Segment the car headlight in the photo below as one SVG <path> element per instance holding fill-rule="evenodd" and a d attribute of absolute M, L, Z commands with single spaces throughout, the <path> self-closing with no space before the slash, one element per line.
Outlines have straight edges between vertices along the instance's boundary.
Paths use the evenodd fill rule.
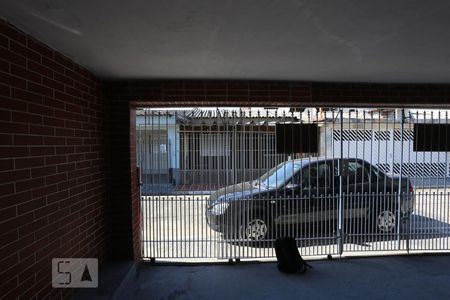
<path fill-rule="evenodd" d="M 211 213 L 215 215 L 220 215 L 224 214 L 229 205 L 229 203 L 227 202 L 220 202 L 215 204 L 214 204 L 212 208 L 211 209 Z"/>

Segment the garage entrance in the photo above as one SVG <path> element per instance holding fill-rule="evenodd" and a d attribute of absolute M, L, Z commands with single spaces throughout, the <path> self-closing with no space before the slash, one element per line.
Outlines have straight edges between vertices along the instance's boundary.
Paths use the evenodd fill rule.
<path fill-rule="evenodd" d="M 446 110 L 335 108 L 216 108 L 137 109 L 137 137 L 138 163 L 141 172 L 142 250 L 144 258 L 216 260 L 238 258 L 274 258 L 273 242 L 278 236 L 295 236 L 301 255 L 320 255 L 382 251 L 441 251 L 450 249 L 449 173 L 450 127 Z"/>

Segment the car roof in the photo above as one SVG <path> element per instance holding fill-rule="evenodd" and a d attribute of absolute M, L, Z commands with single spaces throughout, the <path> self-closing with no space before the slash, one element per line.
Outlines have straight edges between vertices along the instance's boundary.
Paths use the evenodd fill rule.
<path fill-rule="evenodd" d="M 341 158 L 337 158 L 317 157 L 306 157 L 308 158 L 304 158 L 289 160 L 285 162 L 291 162 L 296 164 L 300 164 L 303 166 L 305 166 L 312 163 L 324 162 L 338 160 Z M 357 160 L 360 161 L 362 160 L 358 158 L 343 158 L 344 161 L 350 161 L 348 160 L 355 161 Z"/>
<path fill-rule="evenodd" d="M 298 159 L 288 160 L 287 162 L 299 163 L 303 165 L 306 164 L 311 163 L 309 162 L 313 163 L 325 161 L 330 161 L 336 159 L 334 158 L 316 157 L 309 157 L 305 158 L 302 158 Z"/>

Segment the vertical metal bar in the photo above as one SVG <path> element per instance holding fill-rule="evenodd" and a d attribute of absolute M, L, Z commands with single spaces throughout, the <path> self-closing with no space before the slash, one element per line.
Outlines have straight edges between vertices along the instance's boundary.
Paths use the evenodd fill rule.
<path fill-rule="evenodd" d="M 255 169 L 254 162 L 254 129 L 254 124 L 252 110 L 250 110 L 249 115 L 249 125 L 250 125 L 249 129 L 250 131 L 248 137 L 248 143 L 249 149 L 248 147 L 249 154 L 248 152 L 249 158 L 249 163 L 248 167 L 250 168 L 251 172 L 250 171 L 251 181 L 251 190 L 249 198 L 250 200 L 248 201 L 254 201 L 254 193 L 253 195 L 254 188 L 254 184 L 253 180 L 255 180 L 254 173 L 254 167 Z M 247 257 L 248 255 L 248 247 L 247 249 Z M 270 232 L 268 232 L 268 235 L 270 235 Z"/>
<path fill-rule="evenodd" d="M 149 157 L 149 153 L 148 126 L 149 118 L 147 109 L 143 111 L 145 115 L 144 118 L 143 146 L 144 164 L 144 177 L 145 193 L 146 197 L 145 206 L 147 211 L 147 215 L 145 219 L 147 232 L 147 239 L 148 241 L 146 247 L 148 250 L 147 257 L 154 257 L 155 250 L 155 246 L 152 241 L 154 236 L 154 228 L 151 223 L 153 219 L 151 216 L 153 213 L 153 209 L 151 206 L 153 202 L 150 196 L 151 192 L 150 193 L 149 174 L 150 170 L 149 169 L 148 161 Z"/>
<path fill-rule="evenodd" d="M 444 187 L 443 191 L 444 195 L 445 196 L 447 192 L 447 181 L 449 176 L 450 168 L 448 161 L 448 158 L 449 152 L 445 153 L 445 168 Z M 445 110 L 445 122 L 444 122 L 446 127 L 445 128 L 446 132 L 445 136 L 449 136 L 449 131 L 448 133 L 449 128 L 448 115 L 448 110 Z M 445 149 L 446 149 L 450 148 L 448 146 L 450 141 L 446 140 L 445 141 Z"/>
<path fill-rule="evenodd" d="M 419 186 L 419 179 L 417 167 L 418 163 L 417 164 L 418 158 L 418 151 L 416 151 L 414 157 L 414 183 L 416 190 Z M 416 211 L 419 207 L 420 209 L 419 199 L 421 198 L 417 197 L 415 207 Z M 415 124 L 419 123 L 418 122 L 418 110 L 416 110 L 415 115 Z M 416 224 L 417 218 L 415 217 L 413 221 L 414 221 L 414 232 L 416 233 L 417 232 L 416 228 L 417 228 Z M 418 241 L 414 241 L 415 248 L 416 247 Z M 417 234 L 415 234 L 416 240 L 417 240 Z M 413 145 L 413 150 L 414 148 L 414 143 Z M 413 111 L 413 115 L 414 117 L 414 113 Z"/>
<path fill-rule="evenodd" d="M 142 239 L 143 253 L 143 258 L 148 257 L 148 251 L 147 247 L 148 234 L 146 220 L 147 212 L 148 212 L 146 204 L 146 190 L 147 186 L 145 183 L 145 174 L 144 151 L 143 149 L 145 145 L 143 139 L 144 135 L 143 132 L 145 128 L 145 109 L 140 112 L 144 119 L 144 124 L 139 124 L 139 135 L 138 142 L 139 148 L 138 163 L 140 167 L 143 185 L 141 187 L 141 198 L 140 198 L 142 225 L 143 235 Z M 136 110 L 136 120 L 140 120 L 138 114 L 138 110 Z"/>
<path fill-rule="evenodd" d="M 167 221 L 166 230 L 165 235 L 166 233 L 166 241 L 167 253 L 169 257 L 173 255 L 169 251 L 172 249 L 170 244 L 171 242 L 170 233 L 170 229 L 171 225 L 168 220 L 172 220 L 172 216 L 170 213 L 170 206 L 173 204 L 169 196 L 170 182 L 170 156 L 169 133 L 168 122 L 169 117 L 169 113 L 167 110 L 165 113 L 165 129 L 166 133 L 164 143 L 165 141 L 165 148 L 166 158 L 166 170 L 165 170 L 167 178 L 168 179 L 164 180 L 166 187 L 165 186 L 166 191 L 165 192 L 167 195 L 166 199 L 167 199 L 165 207 L 164 215 L 166 215 Z"/>
<path fill-rule="evenodd" d="M 430 213 L 432 212 L 433 200 L 433 195 L 432 184 L 433 174 L 436 170 L 433 166 L 433 159 L 434 153 L 431 151 L 429 151 L 430 155 L 430 171 L 428 177 L 428 186 L 429 194 L 432 199 L 428 199 L 428 212 Z M 427 220 L 428 224 L 427 229 L 428 227 L 427 249 L 428 250 L 432 249 L 433 241 L 432 239 L 433 235 L 432 221 L 431 220 L 432 216 Z M 433 124 L 434 122 L 434 113 L 431 109 L 430 114 L 430 123 Z M 430 143 L 432 146 L 434 142 L 433 139 L 433 133 L 431 133 L 430 136 Z"/>
<path fill-rule="evenodd" d="M 216 126 L 215 131 L 215 143 L 216 147 L 215 148 L 217 165 L 216 166 L 216 179 L 217 189 L 220 189 L 219 183 L 222 182 L 221 177 L 221 173 L 224 168 L 223 165 L 226 155 L 227 149 L 221 138 L 220 130 L 222 123 L 219 117 L 220 116 L 218 108 L 215 108 L 215 118 L 214 116 Z M 218 232 L 214 232 L 210 230 L 214 235 L 213 244 L 215 248 L 215 258 L 219 258 L 223 256 L 223 236 Z M 221 152 L 219 149 L 219 145 L 221 145 Z M 219 226 L 223 225 L 219 223 Z"/>
<path fill-rule="evenodd" d="M 371 130 L 369 135 L 367 130 L 366 129 L 366 112 L 367 111 L 363 110 L 363 115 L 362 119 L 363 125 L 364 138 L 362 146 L 363 147 L 362 152 L 362 157 L 363 161 L 367 161 L 366 154 L 366 141 L 370 136 L 370 142 L 372 139 L 372 134 Z M 368 191 L 364 189 L 364 185 L 363 183 L 363 188 L 361 193 L 361 197 L 358 200 L 357 205 L 358 213 L 364 206 L 363 205 L 365 198 L 364 196 Z M 372 161 L 370 157 L 368 175 L 367 181 L 368 179 L 369 189 L 368 189 L 370 193 L 370 191 L 372 184 Z M 362 232 L 363 223 L 361 222 L 360 221 L 356 232 L 357 233 L 356 240 L 356 244 L 360 245 L 361 243 L 360 234 L 358 234 Z M 366 174 L 367 168 L 366 170 L 366 166 L 363 166 L 363 173 L 362 175 Z M 360 214 L 356 217 L 361 218 Z"/>
<path fill-rule="evenodd" d="M 154 255 L 153 259 L 159 256 L 158 228 L 159 228 L 157 213 L 157 204 L 158 206 L 155 187 L 154 164 L 154 147 L 153 142 L 154 126 L 155 114 L 152 112 L 150 112 L 151 127 L 150 132 L 148 135 L 148 144 L 149 152 L 148 150 L 149 160 L 149 170 L 151 178 L 150 182 L 151 186 L 152 204 L 152 224 L 154 229 L 153 232 L 153 238 L 154 242 L 152 243 L 155 247 L 153 255 Z"/>
<path fill-rule="evenodd" d="M 158 194 L 157 207 L 158 228 L 157 232 L 158 236 L 157 241 L 158 239 L 158 248 L 161 252 L 159 253 L 158 257 L 163 257 L 164 255 L 162 244 L 163 236 L 162 234 L 163 230 L 163 219 L 161 216 L 161 200 L 162 202 L 161 193 L 161 187 L 159 183 L 160 181 L 160 159 L 157 159 L 156 164 L 157 168 L 156 169 L 156 174 L 157 174 L 155 182 L 156 190 Z M 159 137 L 160 136 L 156 136 L 156 140 L 154 137 L 152 141 L 156 142 L 156 156 L 159 157 L 160 155 L 159 141 Z M 157 116 L 158 124 L 157 122 L 158 135 L 159 135 L 160 132 L 161 114 L 159 110 Z"/>
<path fill-rule="evenodd" d="M 404 120 L 405 118 L 404 113 L 404 109 L 401 109 L 400 122 L 400 157 L 399 168 L 400 168 L 399 172 L 400 174 L 398 186 L 397 217 L 397 250 L 400 250 L 401 242 L 401 234 L 400 229 L 401 231 L 402 215 L 401 209 L 402 195 L 402 187 L 403 165 L 403 149 L 404 127 Z"/>
<path fill-rule="evenodd" d="M 213 140 L 214 136 L 212 134 L 212 122 L 208 124 L 208 133 L 207 144 L 208 150 L 207 162 L 208 162 L 207 166 L 208 168 L 207 173 L 208 177 L 207 184 L 207 194 L 202 196 L 201 201 L 201 205 L 199 206 L 198 219 L 205 215 L 203 211 L 206 207 L 207 200 L 211 195 L 213 189 L 212 184 L 213 163 L 214 159 L 213 153 Z M 209 245 L 207 239 L 207 233 L 208 227 L 205 218 L 202 218 L 201 235 L 201 243 L 204 254 L 204 256 L 208 256 Z M 210 122 L 211 119 L 211 111 L 208 118 Z"/>
<path fill-rule="evenodd" d="M 330 217 L 331 222 L 330 227 L 331 225 L 330 232 L 332 235 L 333 240 L 335 243 L 336 233 L 336 222 L 338 219 L 336 207 L 337 197 L 336 189 L 335 176 L 339 175 L 339 164 L 336 160 L 336 151 L 335 130 L 335 126 L 337 115 L 335 117 L 335 109 L 332 109 L 331 114 L 331 133 L 330 138 L 331 136 L 332 154 L 332 179 L 333 177 L 332 184 L 332 205 L 328 206 L 332 208 L 332 212 L 333 214 L 331 219 Z M 337 247 L 333 246 L 333 247 L 334 250 Z M 335 174 L 335 168 L 337 168 L 336 172 Z M 337 251 L 333 251 L 334 254 Z"/>
<path fill-rule="evenodd" d="M 450 167 L 449 163 L 448 162 L 448 157 L 449 153 L 445 153 L 445 173 L 444 184 L 443 195 L 444 201 L 443 199 L 444 207 L 444 220 L 445 224 L 450 224 L 449 223 L 449 213 L 450 215 L 449 206 L 450 208 L 449 202 L 450 198 L 448 193 L 447 192 L 447 180 L 449 179 Z M 445 136 L 449 136 L 449 131 L 448 133 L 449 128 L 448 115 L 448 110 L 445 111 L 445 116 L 446 132 Z M 446 240 L 448 242 L 444 246 L 446 250 L 450 250 L 449 247 L 449 241 L 450 239 L 447 235 Z M 446 140 L 445 141 L 445 148 L 448 149 L 450 141 Z M 444 232 L 448 232 L 448 225 Z"/>
<path fill-rule="evenodd" d="M 338 209 L 339 213 L 338 226 L 338 250 L 340 255 L 344 254 L 343 253 L 343 213 L 344 215 L 343 208 L 343 192 L 342 188 L 343 182 L 342 178 L 343 158 L 343 111 L 344 110 L 340 109 L 340 148 L 339 173 L 339 202 Z"/>
<path fill-rule="evenodd" d="M 145 183 L 145 165 L 144 160 L 145 162 L 144 152 L 143 148 L 145 147 L 145 143 L 142 138 L 145 137 L 146 115 L 145 109 L 141 111 L 144 113 L 144 124 L 139 124 L 139 139 L 138 137 L 139 150 L 138 163 L 140 167 L 141 173 L 141 177 L 144 183 L 141 187 L 141 191 L 144 195 L 143 197 L 142 193 L 140 199 L 142 222 L 142 229 L 143 231 L 142 236 L 143 258 L 148 257 L 148 252 L 147 243 L 148 239 L 147 216 L 148 210 L 146 198 L 147 195 L 145 189 L 146 191 L 147 186 Z M 140 120 L 139 116 L 136 116 L 136 120 Z M 138 113 L 138 110 L 135 112 Z"/>
<path fill-rule="evenodd" d="M 192 173 L 194 169 L 193 162 L 194 136 L 194 131 L 186 133 L 186 139 L 187 143 L 185 143 L 186 148 L 185 149 L 186 154 L 184 155 L 187 159 L 186 170 L 185 175 L 186 173 L 186 181 L 184 181 L 184 185 L 187 186 L 191 185 L 191 187 L 193 186 L 192 177 Z M 187 256 L 187 228 L 185 224 L 187 223 L 186 215 L 187 213 L 187 205 L 190 196 L 188 190 L 183 193 L 182 202 L 182 209 L 183 207 L 182 216 L 183 214 L 182 220 L 182 224 L 181 229 L 182 227 L 181 242 L 182 247 L 181 250 L 184 257 Z M 192 122 L 190 120 L 185 122 L 190 125 Z M 184 113 L 184 120 L 186 120 L 186 113 Z M 189 126 L 191 128 L 193 127 Z"/>
<path fill-rule="evenodd" d="M 181 154 L 178 149 L 178 139 L 180 136 L 178 129 L 178 113 L 175 109 L 173 119 L 174 117 L 174 125 L 173 123 L 174 129 L 174 167 L 173 169 L 176 174 L 174 181 L 175 186 L 174 187 L 176 191 L 179 185 L 179 180 L 181 168 L 180 162 L 181 158 Z M 173 206 L 174 208 L 174 216 L 173 235 L 172 239 L 173 239 L 172 245 L 174 249 L 174 253 L 175 257 L 179 257 L 178 228 L 179 228 L 178 219 L 179 219 L 178 212 L 179 202 L 178 204 L 179 196 L 175 193 Z"/>
<path fill-rule="evenodd" d="M 436 208 L 439 200 L 439 190 L 441 178 L 441 166 L 440 159 L 441 153 L 440 144 L 440 140 L 439 140 L 437 141 L 436 142 L 439 150 L 437 153 L 437 164 L 436 171 L 437 169 L 436 176 L 436 184 L 435 184 L 437 192 L 434 192 L 435 198 L 433 209 L 434 209 L 436 214 L 436 218 L 435 219 L 439 220 L 439 215 Z M 437 250 L 439 248 L 438 246 L 439 238 L 435 238 L 434 240 L 433 249 Z M 441 113 L 439 109 L 437 115 L 438 118 L 437 123 L 440 124 L 441 117 Z M 440 133 L 440 127 L 438 124 L 437 131 L 438 129 L 438 134 L 436 135 L 440 136 L 439 131 Z"/>

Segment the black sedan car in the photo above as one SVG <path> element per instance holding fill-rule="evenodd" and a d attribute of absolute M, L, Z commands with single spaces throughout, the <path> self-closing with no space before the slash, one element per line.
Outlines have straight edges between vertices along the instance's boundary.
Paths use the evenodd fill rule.
<path fill-rule="evenodd" d="M 316 230 L 336 228 L 339 221 L 342 225 L 349 224 L 360 224 L 355 226 L 362 227 L 382 233 L 393 233 L 397 227 L 399 216 L 407 218 L 414 208 L 413 188 L 409 179 L 405 177 L 389 176 L 366 161 L 354 158 L 340 159 L 309 158 L 286 161 L 273 168 L 256 180 L 224 187 L 211 194 L 206 211 L 207 224 L 214 230 L 221 232 L 226 237 L 257 241 L 272 238 L 281 230 L 290 235 L 299 234 L 297 230 L 306 224 L 316 224 Z M 367 221 L 355 223 L 355 220 Z"/>

